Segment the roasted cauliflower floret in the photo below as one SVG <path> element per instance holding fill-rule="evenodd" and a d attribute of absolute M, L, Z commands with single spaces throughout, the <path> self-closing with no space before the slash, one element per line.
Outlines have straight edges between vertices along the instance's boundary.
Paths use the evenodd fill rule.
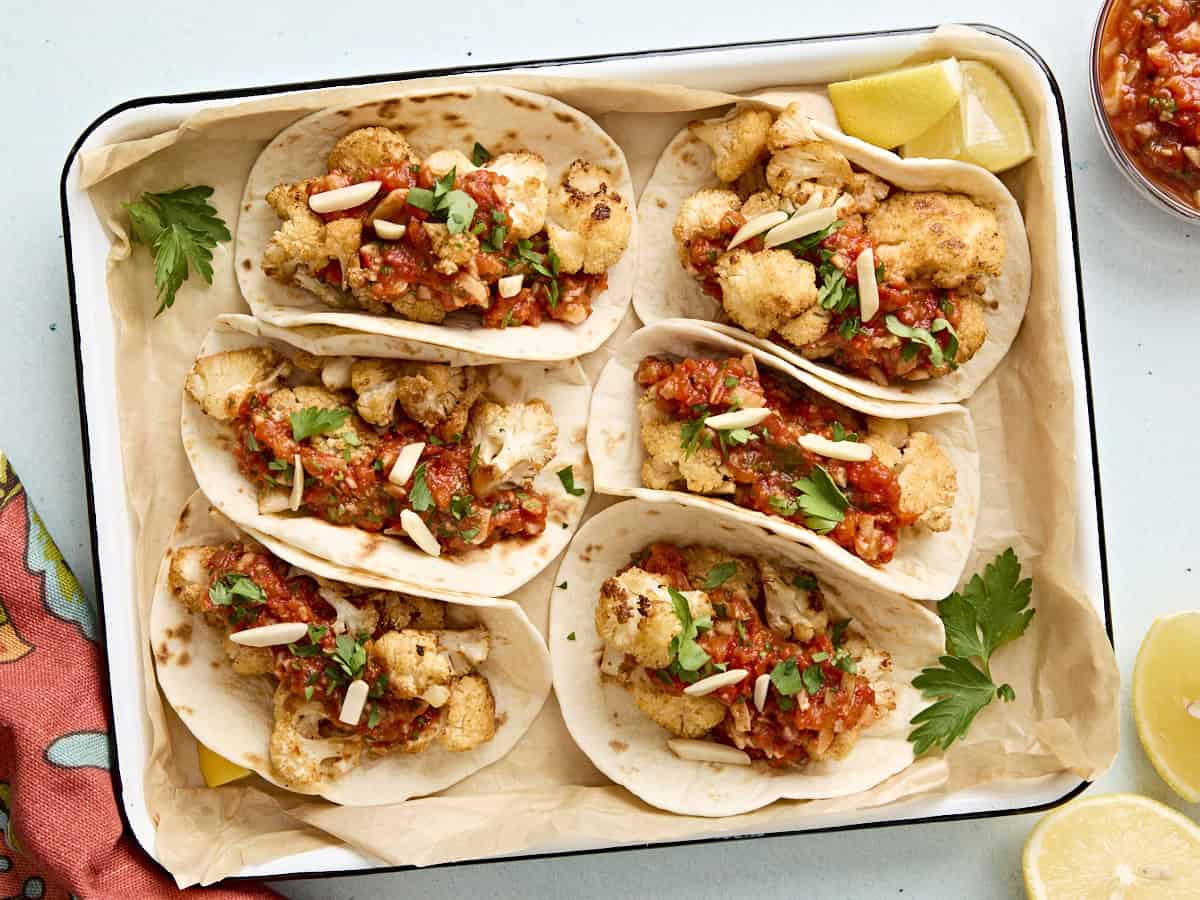
<path fill-rule="evenodd" d="M 876 256 L 884 265 L 889 277 L 901 277 L 913 286 L 931 285 L 949 289 L 967 285 L 980 290 L 983 277 L 1000 275 L 1005 251 L 1005 242 L 994 213 L 961 194 L 901 192 L 891 196 L 866 218 L 867 233 L 877 243 Z"/>
<path fill-rule="evenodd" d="M 725 718 L 726 708 L 719 700 L 710 696 L 693 697 L 685 694 L 675 695 L 656 689 L 643 674 L 633 680 L 634 700 L 639 709 L 653 721 L 678 738 L 702 738 Z"/>
<path fill-rule="evenodd" d="M 223 643 L 223 648 L 230 661 L 232 669 L 238 674 L 248 676 L 259 675 L 269 675 L 274 673 L 274 657 L 270 648 L 259 648 L 240 645 L 226 637 Z"/>
<path fill-rule="evenodd" d="M 960 365 L 971 359 L 985 343 L 988 331 L 984 304 L 981 300 L 971 297 L 958 299 L 960 320 L 957 330 L 959 345 L 955 360 Z"/>
<path fill-rule="evenodd" d="M 470 408 L 484 388 L 484 379 L 475 369 L 436 363 L 421 363 L 375 359 L 363 359 L 355 362 L 351 370 L 351 383 L 358 396 L 356 405 L 360 415 L 372 424 L 383 427 L 392 424 L 397 401 L 408 417 L 428 428 L 435 429 L 447 424 L 451 426 L 448 438 L 464 432 Z"/>
<path fill-rule="evenodd" d="M 686 268 L 691 266 L 687 244 L 698 237 L 717 239 L 721 232 L 721 222 L 727 214 L 739 211 L 743 203 L 734 191 L 721 188 L 705 188 L 689 196 L 680 207 L 673 228 L 673 234 L 678 246 L 681 260 Z"/>
<path fill-rule="evenodd" d="M 370 652 L 388 676 L 388 689 L 392 696 L 403 699 L 419 697 L 436 685 L 448 685 L 453 675 L 449 656 L 439 645 L 439 632 L 405 629 L 385 633 L 371 645 Z"/>
<path fill-rule="evenodd" d="M 437 737 L 438 742 L 448 751 L 461 752 L 470 750 L 492 739 L 496 731 L 495 702 L 487 681 L 479 675 L 469 675 L 454 679 L 450 686 L 449 698 L 443 710 L 443 725 Z"/>
<path fill-rule="evenodd" d="M 500 154 L 485 164 L 484 168 L 505 177 L 508 182 L 497 184 L 496 192 L 508 206 L 508 212 L 512 222 L 509 233 L 516 238 L 529 238 L 542 230 L 545 224 L 549 201 L 548 176 L 545 161 L 537 153 L 523 152 Z"/>
<path fill-rule="evenodd" d="M 636 567 L 604 582 L 594 615 L 597 632 L 603 641 L 614 649 L 631 655 L 643 666 L 661 668 L 670 664 L 670 640 L 682 631 L 682 624 L 675 612 L 669 591 L 670 582 Z M 702 591 L 682 592 L 695 619 L 712 615 L 712 606 L 708 596 Z"/>
<path fill-rule="evenodd" d="M 590 162 L 575 160 L 563 175 L 561 183 L 551 196 L 547 214 L 546 227 L 550 245 L 559 258 L 561 271 L 569 273 L 583 272 L 591 274 L 603 273 L 619 261 L 629 242 L 633 221 L 627 198 L 620 195 L 609 187 L 614 178 L 611 172 Z"/>
<path fill-rule="evenodd" d="M 257 391 L 268 388 L 278 379 L 290 373 L 291 364 L 276 351 L 268 347 L 249 347 L 200 357 L 196 360 L 185 382 L 186 391 L 201 407 L 206 414 L 224 422 L 235 418 L 243 402 Z"/>
<path fill-rule="evenodd" d="M 688 546 L 681 549 L 690 583 L 697 589 L 701 588 L 708 578 L 711 572 L 718 567 L 733 563 L 735 567 L 733 573 L 718 586 L 727 592 L 743 594 L 747 597 L 755 597 L 758 591 L 759 575 L 757 564 L 753 558 L 733 555 L 709 546 Z"/>
<path fill-rule="evenodd" d="M 956 472 L 952 463 L 932 436 L 924 432 L 918 432 L 911 435 L 903 452 L 898 480 L 901 492 L 900 507 L 904 513 L 917 516 L 916 524 L 937 532 L 946 531 L 951 527 L 951 514 L 957 489 Z"/>
<path fill-rule="evenodd" d="M 364 176 L 372 169 L 389 165 L 407 165 L 417 161 L 402 133 L 380 126 L 370 126 L 351 131 L 338 140 L 327 160 L 329 172 L 341 171 L 353 177 Z"/>
<path fill-rule="evenodd" d="M 432 175 L 435 180 L 443 177 L 453 169 L 457 177 L 467 174 L 478 169 L 469 158 L 461 151 L 457 149 L 442 149 L 430 154 L 424 161 L 423 165 Z"/>
<path fill-rule="evenodd" d="M 486 497 L 502 485 L 520 486 L 529 482 L 555 455 L 558 430 L 550 407 L 543 401 L 535 399 L 524 403 L 516 403 L 504 406 L 491 402 L 478 403 L 472 411 L 469 422 L 469 441 L 479 448 L 472 482 L 478 496 Z"/>
<path fill-rule="evenodd" d="M 208 611 L 207 595 L 210 578 L 208 564 L 212 557 L 214 550 L 209 547 L 180 547 L 171 552 L 168 573 L 168 586 L 172 594 L 192 613 L 203 614 Z"/>
<path fill-rule="evenodd" d="M 318 595 L 335 610 L 334 632 L 341 634 L 348 633 L 352 635 L 363 633 L 371 634 L 375 631 L 379 621 L 379 612 L 368 596 L 358 592 L 351 592 L 342 584 L 318 578 Z"/>
<path fill-rule="evenodd" d="M 442 274 L 451 275 L 457 272 L 459 267 L 467 265 L 479 251 L 479 242 L 476 236 L 466 231 L 456 234 L 450 234 L 448 226 L 438 223 L 426 223 L 422 227 L 429 237 L 434 253 L 439 259 L 434 268 Z"/>
<path fill-rule="evenodd" d="M 810 575 L 786 568 L 776 566 L 764 560 L 760 563 L 765 601 L 765 612 L 768 626 L 780 635 L 804 642 L 811 640 L 815 634 L 824 632 L 829 626 L 829 617 L 824 607 L 820 587 Z"/>
<path fill-rule="evenodd" d="M 735 323 L 759 337 L 767 337 L 787 322 L 798 316 L 817 302 L 818 293 L 813 266 L 784 250 L 772 249 L 754 253 L 740 247 L 721 257 L 715 266 L 722 293 L 722 304 L 726 312 Z"/>
<path fill-rule="evenodd" d="M 751 168 L 759 160 L 766 148 L 768 132 L 771 126 L 772 113 L 762 109 L 742 109 L 730 118 L 688 124 L 689 130 L 710 148 L 714 154 L 713 170 L 718 179 L 726 183 L 734 181 Z"/>
<path fill-rule="evenodd" d="M 799 103 L 793 102 L 782 111 L 771 125 L 767 133 L 766 145 L 769 150 L 774 153 L 789 147 L 800 145 L 817 139 L 809 118 Z"/>
<path fill-rule="evenodd" d="M 383 624 L 389 629 L 398 631 L 408 628 L 423 630 L 439 630 L 445 627 L 445 606 L 442 602 L 412 595 L 408 595 L 389 592 L 377 592 L 375 596 L 377 605 L 381 613 Z"/>
<path fill-rule="evenodd" d="M 789 320 L 777 329 L 781 337 L 788 343 L 797 347 L 803 347 L 819 340 L 825 336 L 828 331 L 832 318 L 832 314 L 815 303 L 798 316 Z"/>
<path fill-rule="evenodd" d="M 806 199 L 811 192 L 811 182 L 827 187 L 839 187 L 850 183 L 853 174 L 849 162 L 832 144 L 817 140 L 786 148 L 773 154 L 766 167 L 766 180 L 774 192 L 798 202 Z M 833 197 L 825 196 L 826 201 L 832 202 Z M 823 201 L 821 205 L 829 205 Z"/>
<path fill-rule="evenodd" d="M 334 430 L 305 438 L 314 448 L 323 452 L 340 455 L 347 451 L 351 454 L 351 461 L 359 461 L 373 456 L 378 439 L 376 433 L 360 418 L 351 411 L 342 424 Z M 310 409 L 348 409 L 348 404 L 339 394 L 318 386 L 302 385 L 291 388 L 283 388 L 272 393 L 266 402 L 267 414 L 274 419 L 290 419 L 291 414 Z"/>
<path fill-rule="evenodd" d="M 362 753 L 362 739 L 354 736 L 321 737 L 320 726 L 326 714 L 318 701 L 305 701 L 282 686 L 276 688 L 274 696 L 274 724 L 269 746 L 270 760 L 275 773 L 285 786 L 307 788 L 338 777 L 356 766 Z"/>
<path fill-rule="evenodd" d="M 326 242 L 325 226 L 320 217 L 308 207 L 307 181 L 294 184 L 279 184 L 267 193 L 266 200 L 284 223 L 274 233 L 264 252 L 262 264 L 264 271 L 269 277 L 284 281 L 290 281 L 300 267 L 312 273 L 319 271 L 329 262 L 330 254 Z"/>
<path fill-rule="evenodd" d="M 784 201 L 780 196 L 769 191 L 760 191 L 749 196 L 741 206 L 740 212 L 747 222 L 765 213 L 774 212 L 784 209 Z"/>
<path fill-rule="evenodd" d="M 338 261 L 342 274 L 342 285 L 346 285 L 354 270 L 359 268 L 359 252 L 362 242 L 362 222 L 356 218 L 343 218 L 328 223 L 325 227 L 325 248 L 330 257 Z"/>
<path fill-rule="evenodd" d="M 654 391 L 651 387 L 640 397 L 638 406 L 641 442 L 647 454 L 640 473 L 644 486 L 665 491 L 685 486 L 689 492 L 708 494 L 732 494 L 736 487 L 718 449 L 710 443 L 706 446 L 699 440 L 689 447 L 684 446 L 682 423 L 673 420 L 659 409 L 654 398 Z"/>

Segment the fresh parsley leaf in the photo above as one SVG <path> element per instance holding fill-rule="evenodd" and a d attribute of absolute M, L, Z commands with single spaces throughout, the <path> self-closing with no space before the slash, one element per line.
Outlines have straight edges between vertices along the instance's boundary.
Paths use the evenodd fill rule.
<path fill-rule="evenodd" d="M 802 675 L 798 670 L 795 660 L 790 658 L 776 664 L 770 674 L 771 682 L 779 693 L 785 696 L 791 696 L 796 694 L 805 686 Z"/>
<path fill-rule="evenodd" d="M 700 414 L 696 419 L 683 423 L 681 427 L 681 448 L 685 450 L 685 458 L 690 457 L 698 447 L 707 417 L 706 408 L 701 407 Z"/>
<path fill-rule="evenodd" d="M 581 496 L 585 493 L 585 489 L 580 487 L 575 486 L 574 480 L 573 465 L 568 465 L 556 473 L 565 491 L 572 496 Z"/>
<path fill-rule="evenodd" d="M 814 653 L 811 658 L 813 662 L 821 662 L 825 661 L 829 659 L 829 653 L 823 651 L 819 651 L 821 652 Z"/>
<path fill-rule="evenodd" d="M 466 495 L 454 495 L 451 500 L 450 509 L 452 516 L 457 520 L 461 520 L 471 515 L 473 510 L 472 503 L 473 496 L 468 494 Z"/>
<path fill-rule="evenodd" d="M 468 228 L 474 216 L 477 206 L 476 200 L 467 193 L 459 190 L 454 190 L 447 193 L 440 201 L 439 210 L 445 210 L 447 228 L 450 234 L 460 234 Z"/>
<path fill-rule="evenodd" d="M 945 750 L 966 733 L 978 713 L 990 703 L 997 690 L 991 679 L 968 660 L 952 656 L 944 656 L 939 659 L 940 668 L 926 668 L 912 682 L 926 698 L 939 698 L 935 703 L 921 711 L 911 719 L 911 724 L 919 726 L 909 734 L 909 739 L 914 745 L 914 754 L 920 756 L 936 745 Z"/>
<path fill-rule="evenodd" d="M 837 621 L 833 624 L 831 634 L 832 643 L 835 647 L 839 647 L 844 643 L 846 631 L 853 620 L 849 618 Z"/>
<path fill-rule="evenodd" d="M 719 587 L 735 574 L 737 570 L 737 564 L 732 560 L 712 566 L 707 573 L 705 582 L 703 584 L 703 590 L 710 590 Z"/>
<path fill-rule="evenodd" d="M 739 641 L 742 645 L 748 642 L 748 636 L 742 620 L 736 620 L 736 626 L 739 637 Z"/>
<path fill-rule="evenodd" d="M 818 292 L 818 302 L 822 308 L 838 314 L 844 313 L 850 308 L 858 305 L 859 301 L 857 288 L 846 280 L 845 272 L 831 263 L 824 263 L 817 269 L 822 284 Z"/>
<path fill-rule="evenodd" d="M 366 665 L 366 651 L 362 642 L 348 635 L 336 635 L 335 642 L 334 660 L 351 680 L 356 679 L 362 672 Z"/>
<path fill-rule="evenodd" d="M 371 704 L 370 711 L 368 717 L 367 726 L 369 730 L 375 728 L 379 721 L 382 715 L 380 708 L 377 704 Z"/>
<path fill-rule="evenodd" d="M 424 188 L 414 187 L 409 189 L 406 200 L 407 204 L 424 211 L 429 212 L 433 212 L 435 208 L 435 199 L 432 191 Z"/>
<path fill-rule="evenodd" d="M 733 388 L 737 386 L 739 380 L 732 374 L 724 376 L 723 383 L 726 388 Z"/>
<path fill-rule="evenodd" d="M 816 579 L 811 575 L 801 573 L 796 575 L 793 579 L 793 586 L 802 591 L 811 591 L 816 589 L 817 585 Z"/>
<path fill-rule="evenodd" d="M 492 159 L 492 155 L 489 150 L 476 140 L 473 147 L 471 159 L 473 164 L 478 167 L 483 165 Z"/>
<path fill-rule="evenodd" d="M 568 582 L 566 581 L 556 585 L 557 590 L 558 589 L 563 589 L 563 590 L 567 589 Z"/>
<path fill-rule="evenodd" d="M 885 323 L 888 331 L 897 336 L 908 339 L 912 343 L 904 348 L 901 356 L 910 359 L 917 353 L 922 345 L 928 348 L 931 363 L 936 369 L 946 365 L 946 358 L 942 347 L 934 337 L 930 330 L 922 328 L 905 325 L 894 314 L 885 316 Z M 955 335 L 955 352 L 957 352 L 957 339 Z M 911 354 L 905 357 L 909 352 L 909 347 L 913 348 Z M 944 328 L 949 328 L 950 323 L 946 322 Z M 945 322 L 942 318 L 936 321 Z"/>
<path fill-rule="evenodd" d="M 422 463 L 416 467 L 413 477 L 413 486 L 409 494 L 410 507 L 416 512 L 425 512 L 434 506 L 432 495 L 426 480 L 426 464 Z"/>
<path fill-rule="evenodd" d="M 294 440 L 301 441 L 314 435 L 328 433 L 336 430 L 344 424 L 350 415 L 350 410 L 346 408 L 325 408 L 309 407 L 290 414 L 290 419 Z"/>
<path fill-rule="evenodd" d="M 567 640 L 570 641 L 575 641 L 576 639 L 576 633 L 573 631 L 567 635 Z"/>
<path fill-rule="evenodd" d="M 468 467 L 468 474 L 472 476 L 477 466 L 481 445 L 477 444 L 473 446 Z"/>
<path fill-rule="evenodd" d="M 804 687 L 808 694 L 813 695 L 817 694 L 824 685 L 824 677 L 822 668 L 819 664 L 815 663 L 808 666 L 804 669 L 801 677 Z"/>
<path fill-rule="evenodd" d="M 945 318 L 939 318 L 934 320 L 931 326 L 930 333 L 937 333 L 943 330 L 947 331 L 948 335 L 947 344 L 944 351 L 947 364 L 952 368 L 957 368 L 955 360 L 957 356 L 959 347 L 959 340 L 955 330 Z"/>
<path fill-rule="evenodd" d="M 816 464 L 810 471 L 807 477 L 796 481 L 792 484 L 802 494 L 796 502 L 798 509 L 806 514 L 805 525 L 819 534 L 826 534 L 844 520 L 844 513 L 850 503 L 823 467 Z"/>
<path fill-rule="evenodd" d="M 209 589 L 209 599 L 216 606 L 258 606 L 266 603 L 267 598 L 262 588 L 248 576 L 240 573 L 228 573 L 213 583 Z"/>
<path fill-rule="evenodd" d="M 846 433 L 844 427 L 839 421 L 833 422 L 831 427 L 832 437 L 835 442 L 845 441 Z"/>
<path fill-rule="evenodd" d="M 845 224 L 842 220 L 838 220 L 821 230 L 782 245 L 782 249 L 786 249 L 797 255 L 801 255 L 810 251 Z"/>
<path fill-rule="evenodd" d="M 459 536 L 465 542 L 470 543 L 479 533 L 479 528 L 472 528 L 471 529 L 467 529 L 461 532 Z"/>
<path fill-rule="evenodd" d="M 861 325 L 859 317 L 850 317 L 843 320 L 839 326 L 838 331 L 841 337 L 845 340 L 849 341 L 853 339 L 861 329 Z"/>
<path fill-rule="evenodd" d="M 683 673 L 697 673 L 710 659 L 709 655 L 695 640 L 700 630 L 711 627 L 711 621 L 706 618 L 693 620 L 687 598 L 673 587 L 667 587 L 675 614 L 682 626 L 682 632 L 671 639 L 671 652 L 673 659 Z"/>

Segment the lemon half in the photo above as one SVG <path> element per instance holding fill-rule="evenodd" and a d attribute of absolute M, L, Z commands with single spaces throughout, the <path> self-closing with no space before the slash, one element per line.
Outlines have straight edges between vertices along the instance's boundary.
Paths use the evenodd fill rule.
<path fill-rule="evenodd" d="M 197 741 L 198 758 L 200 770 L 206 784 L 210 787 L 217 787 L 251 775 L 250 770 L 228 760 Z"/>
<path fill-rule="evenodd" d="M 892 148 L 912 140 L 930 129 L 958 104 L 963 81 L 958 62 L 953 58 L 842 82 L 831 83 L 828 87 L 829 96 L 842 129 L 848 134 L 884 148 Z"/>
<path fill-rule="evenodd" d="M 1099 795 L 1074 801 L 1046 815 L 1031 833 L 1023 852 L 1023 870 L 1027 895 L 1034 900 L 1139 900 L 1151 898 L 1179 898 L 1200 896 L 1200 828 L 1180 813 L 1154 800 L 1134 794 Z"/>
<path fill-rule="evenodd" d="M 1196 662 L 1200 655 L 1200 611 L 1188 611 L 1157 619 L 1151 626 L 1141 644 L 1133 672 L 1132 697 L 1134 719 L 1143 748 L 1157 772 L 1178 795 L 1190 802 L 1200 802 L 1200 669 Z"/>

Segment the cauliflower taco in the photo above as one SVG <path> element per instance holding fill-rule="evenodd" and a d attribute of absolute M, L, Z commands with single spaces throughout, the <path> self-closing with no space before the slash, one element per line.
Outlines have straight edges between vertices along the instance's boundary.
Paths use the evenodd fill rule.
<path fill-rule="evenodd" d="M 411 594 L 386 581 L 289 551 L 290 562 L 276 554 L 281 545 L 261 534 L 239 531 L 197 491 L 184 508 L 159 571 L 151 613 L 151 636 L 159 685 L 175 710 L 202 744 L 281 787 L 350 806 L 390 803 L 442 790 L 503 756 L 528 729 L 550 689 L 549 661 L 542 640 L 519 607 L 508 601 Z"/>
<path fill-rule="evenodd" d="M 412 354 L 431 359 L 427 345 L 510 359 L 569 359 L 595 349 L 616 329 L 630 302 L 636 262 L 636 213 L 632 183 L 622 150 L 590 118 L 554 99 L 506 87 L 466 85 L 408 91 L 376 103 L 318 111 L 286 128 L 261 154 L 249 176 L 236 238 L 239 284 L 256 317 L 286 328 L 324 323 L 409 342 Z"/>
<path fill-rule="evenodd" d="M 690 320 L 669 320 L 637 331 L 607 364 L 596 384 L 589 423 L 588 444 L 597 490 L 657 501 L 670 500 L 755 524 L 812 547 L 821 556 L 876 585 L 920 599 L 938 599 L 953 590 L 968 559 L 979 510 L 979 460 L 971 414 L 960 406 L 905 404 L 866 398 L 831 384 L 759 348 Z"/>
<path fill-rule="evenodd" d="M 909 682 L 924 666 L 935 664 L 943 649 L 943 630 L 938 617 L 917 603 L 870 586 L 832 567 L 817 553 L 743 523 L 695 515 L 685 507 L 632 500 L 609 508 L 586 523 L 570 546 L 556 579 L 570 586 L 552 597 L 549 638 L 556 694 L 571 736 L 603 773 L 655 807 L 688 815 L 723 816 L 748 812 L 780 799 L 812 799 L 845 796 L 869 789 L 910 765 L 915 757 L 907 737 L 910 719 L 928 703 Z"/>
<path fill-rule="evenodd" d="M 641 221 L 652 238 L 642 253 L 634 308 L 645 323 L 679 316 L 719 322 L 800 367 L 870 397 L 926 402 L 956 401 L 970 396 L 1000 361 L 1017 335 L 1028 302 L 1031 266 L 1022 216 L 1014 198 L 997 178 L 976 165 L 937 160 L 904 160 L 809 119 L 797 102 L 779 110 L 740 105 L 723 118 L 692 123 L 666 148 L 640 201 Z"/>
<path fill-rule="evenodd" d="M 591 478 L 584 443 L 589 384 L 578 364 L 513 363 L 472 367 L 394 359 L 320 356 L 294 348 L 279 337 L 286 335 L 245 316 L 224 316 L 206 338 L 186 382 L 182 418 L 183 443 L 200 487 L 231 520 L 332 562 L 423 588 L 504 595 L 530 580 L 564 547 L 586 506 Z"/>

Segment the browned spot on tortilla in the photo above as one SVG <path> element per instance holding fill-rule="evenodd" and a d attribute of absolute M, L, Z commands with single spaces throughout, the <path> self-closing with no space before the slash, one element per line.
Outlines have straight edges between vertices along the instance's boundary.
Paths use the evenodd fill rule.
<path fill-rule="evenodd" d="M 210 663 L 211 668 L 215 669 L 219 669 L 221 667 L 221 663 L 216 660 L 211 660 Z"/>
<path fill-rule="evenodd" d="M 606 440 L 606 449 L 611 453 L 615 453 L 618 447 L 625 441 L 626 433 L 622 431 L 615 434 L 609 433 Z"/>
<path fill-rule="evenodd" d="M 348 118 L 352 115 L 352 111 L 342 109 L 344 110 L 338 110 L 337 115 L 344 118 Z"/>
<path fill-rule="evenodd" d="M 419 96 L 415 96 L 408 99 L 413 103 L 418 104 L 424 104 L 427 100 L 432 98 Z"/>
<path fill-rule="evenodd" d="M 185 650 L 180 653 L 176 663 L 181 667 L 189 665 L 192 659 L 191 655 Z"/>
<path fill-rule="evenodd" d="M 504 139 L 516 141 L 519 136 L 517 131 L 511 129 L 504 132 Z"/>
<path fill-rule="evenodd" d="M 191 508 L 190 506 L 186 506 L 180 516 L 179 523 L 181 525 L 187 522 L 190 516 L 190 512 Z"/>
<path fill-rule="evenodd" d="M 456 113 L 448 112 L 443 114 L 444 121 L 452 123 L 462 122 L 462 117 Z"/>
<path fill-rule="evenodd" d="M 690 150 L 686 150 L 681 154 L 681 158 L 684 163 L 689 165 L 695 163 L 695 156 Z"/>
<path fill-rule="evenodd" d="M 295 143 L 302 139 L 302 135 L 298 133 L 291 133 L 286 140 L 288 144 Z"/>
<path fill-rule="evenodd" d="M 244 755 L 244 760 L 248 763 L 250 767 L 260 766 L 263 765 L 265 761 L 263 757 L 256 753 L 251 752 Z"/>
<path fill-rule="evenodd" d="M 167 629 L 165 633 L 168 639 L 177 639 L 182 642 L 186 643 L 191 639 L 193 631 L 193 625 L 189 620 L 176 627 Z"/>
<path fill-rule="evenodd" d="M 613 739 L 609 741 L 609 746 L 614 752 L 623 753 L 629 749 L 629 745 L 625 742 Z"/>
<path fill-rule="evenodd" d="M 157 812 L 152 815 L 152 819 L 156 829 L 160 823 L 160 816 Z"/>
<path fill-rule="evenodd" d="M 658 208 L 662 209 L 666 209 L 668 205 L 666 201 L 662 198 L 656 198 L 655 203 Z"/>
<path fill-rule="evenodd" d="M 431 94 L 424 98 L 419 98 L 415 97 L 411 98 L 415 103 L 418 99 L 437 100 L 456 99 L 465 100 L 470 99 L 472 95 L 470 93 L 453 91 L 435 94 Z"/>
<path fill-rule="evenodd" d="M 242 261 L 242 265 L 243 269 L 247 270 L 251 270 L 253 265 L 250 259 L 246 259 Z"/>
<path fill-rule="evenodd" d="M 577 118 L 569 114 L 555 111 L 554 116 L 559 122 L 572 125 L 576 130 L 580 130 L 581 126 Z"/>
<path fill-rule="evenodd" d="M 397 113 L 398 108 L 403 101 L 399 99 L 392 99 L 382 103 L 379 108 L 379 117 L 385 119 L 393 119 Z"/>
<path fill-rule="evenodd" d="M 990 309 L 995 310 L 999 309 L 999 302 L 995 300 L 991 300 L 988 305 Z"/>
<path fill-rule="evenodd" d="M 497 730 L 500 728 L 506 723 L 508 716 L 507 712 L 501 712 L 495 716 L 495 723 Z"/>
<path fill-rule="evenodd" d="M 587 431 L 586 426 L 581 426 L 575 430 L 573 440 L 580 443 L 585 440 Z"/>
<path fill-rule="evenodd" d="M 248 203 L 247 202 L 244 206 L 244 210 L 248 212 L 252 210 L 252 204 Z"/>
<path fill-rule="evenodd" d="M 541 106 L 523 97 L 513 96 L 506 94 L 504 100 L 519 108 L 533 110 L 540 110 Z"/>
<path fill-rule="evenodd" d="M 169 648 L 166 642 L 164 642 L 155 650 L 155 658 L 160 665 L 166 665 L 171 659 Z"/>
<path fill-rule="evenodd" d="M 195 715 L 195 709 L 190 706 L 181 704 L 175 707 L 176 711 L 182 715 Z"/>

